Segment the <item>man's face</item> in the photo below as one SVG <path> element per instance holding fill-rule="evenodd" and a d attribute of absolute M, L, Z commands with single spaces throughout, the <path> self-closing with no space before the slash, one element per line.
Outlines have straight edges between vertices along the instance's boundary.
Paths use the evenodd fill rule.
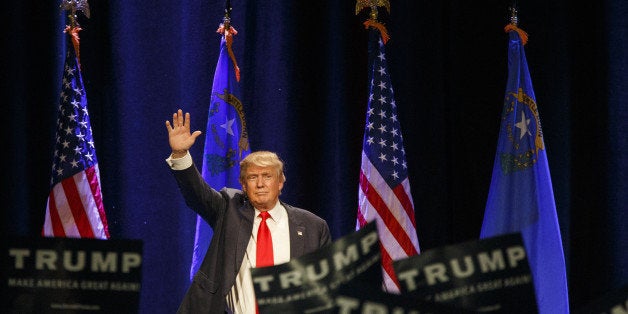
<path fill-rule="evenodd" d="M 281 182 L 276 170 L 270 167 L 261 167 L 252 165 L 247 168 L 244 178 L 243 188 L 254 207 L 261 211 L 271 210 L 277 202 L 280 192 L 283 187 L 283 182 Z"/>

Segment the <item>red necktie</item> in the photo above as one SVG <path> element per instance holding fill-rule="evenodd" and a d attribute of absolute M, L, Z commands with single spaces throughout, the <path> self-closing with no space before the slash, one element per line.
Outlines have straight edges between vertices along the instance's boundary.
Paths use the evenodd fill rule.
<path fill-rule="evenodd" d="M 274 265 L 273 249 L 271 233 L 265 220 L 271 216 L 268 212 L 261 212 L 259 216 L 262 218 L 258 231 L 257 237 L 256 260 L 256 267 L 270 266 Z"/>

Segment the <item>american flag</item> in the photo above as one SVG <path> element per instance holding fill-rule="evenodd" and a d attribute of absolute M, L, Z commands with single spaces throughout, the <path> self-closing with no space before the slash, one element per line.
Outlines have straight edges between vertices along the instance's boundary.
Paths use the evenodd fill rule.
<path fill-rule="evenodd" d="M 57 126 L 51 178 L 51 189 L 48 197 L 45 220 L 42 232 L 43 236 L 57 237 L 90 238 L 109 239 L 109 234 L 100 185 L 100 176 L 87 106 L 87 100 L 76 52 L 71 42 L 69 33 L 67 43 L 67 53 L 64 67 L 58 112 Z"/>
<path fill-rule="evenodd" d="M 376 220 L 381 243 L 384 289 L 389 292 L 399 293 L 399 284 L 394 273 L 392 261 L 419 254 L 420 250 L 416 230 L 413 200 L 411 194 L 402 135 L 390 78 L 387 68 L 384 45 L 378 30 L 370 28 L 369 50 L 370 80 L 370 91 L 363 144 L 359 189 L 359 203 L 356 228 L 359 229 L 372 220 Z"/>

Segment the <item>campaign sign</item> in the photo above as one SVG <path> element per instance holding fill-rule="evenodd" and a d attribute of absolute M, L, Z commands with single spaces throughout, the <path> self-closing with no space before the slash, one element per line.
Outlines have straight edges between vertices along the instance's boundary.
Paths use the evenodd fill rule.
<path fill-rule="evenodd" d="M 324 313 L 339 314 L 385 313 L 404 314 L 455 314 L 476 313 L 478 312 L 459 308 L 443 303 L 438 303 L 424 300 L 408 294 L 393 294 L 382 291 L 382 289 L 376 289 L 363 285 L 356 285 L 351 282 L 342 286 L 333 293 L 334 305 L 332 309 L 323 311 Z"/>
<path fill-rule="evenodd" d="M 137 313 L 141 286 L 142 246 L 141 240 L 109 240 L 62 238 L 11 238 L 4 249 L 3 264 L 3 291 L 3 309 L 8 313 Z"/>
<path fill-rule="evenodd" d="M 418 255 L 393 262 L 393 266 L 401 287 L 402 292 L 416 295 L 424 300 L 444 303 L 459 307 L 486 313 L 538 313 L 532 279 L 526 253 L 521 235 L 516 233 L 427 250 Z"/>
<path fill-rule="evenodd" d="M 318 304 L 311 302 L 306 306 L 297 302 L 278 304 L 273 304 L 265 307 L 263 313 L 293 313 L 324 314 L 401 314 L 475 314 L 479 312 L 454 307 L 444 303 L 439 303 L 426 301 L 411 295 L 386 293 L 382 291 L 381 286 L 376 286 L 372 284 L 357 284 L 351 283 L 341 285 L 337 290 L 330 291 L 326 298 L 327 303 L 319 306 Z"/>
<path fill-rule="evenodd" d="M 380 243 L 375 223 L 370 223 L 360 230 L 337 240 L 330 244 L 316 251 L 294 259 L 286 263 L 274 266 L 251 269 L 251 273 L 258 306 L 260 313 L 297 313 L 314 312 L 320 309 L 329 308 L 333 303 L 333 292 L 343 284 L 352 281 L 378 289 L 382 288 L 381 258 Z"/>

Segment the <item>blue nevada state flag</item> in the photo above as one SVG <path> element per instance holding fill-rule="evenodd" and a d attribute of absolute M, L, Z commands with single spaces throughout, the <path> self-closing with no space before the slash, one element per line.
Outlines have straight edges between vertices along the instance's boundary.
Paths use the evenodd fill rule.
<path fill-rule="evenodd" d="M 220 45 L 220 52 L 214 76 L 205 137 L 202 171 L 203 178 L 214 188 L 230 187 L 235 188 L 239 187 L 239 162 L 250 153 L 249 144 L 243 105 L 240 100 L 239 89 L 233 62 L 229 55 L 226 37 L 231 35 L 223 35 Z M 213 235 L 212 229 L 203 218 L 197 215 L 196 233 L 190 275 L 191 280 L 202 262 Z"/>
<path fill-rule="evenodd" d="M 540 313 L 569 313 L 569 307 L 565 263 L 550 174 L 537 106 L 523 46 L 521 38 L 516 31 L 509 31 L 508 79 L 505 95 L 499 136 L 491 183 L 480 237 L 485 238 L 518 231 L 522 234 L 530 265 L 535 289 L 538 308 Z"/>

